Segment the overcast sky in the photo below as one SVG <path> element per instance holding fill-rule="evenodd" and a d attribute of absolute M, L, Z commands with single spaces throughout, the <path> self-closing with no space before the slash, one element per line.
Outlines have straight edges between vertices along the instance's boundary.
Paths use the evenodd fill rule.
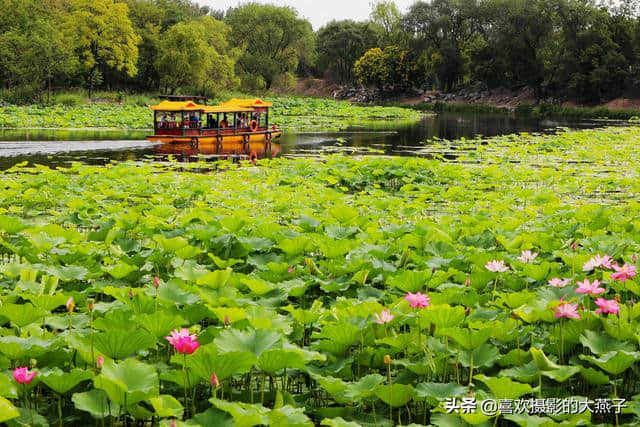
<path fill-rule="evenodd" d="M 315 31 L 328 22 L 335 19 L 345 19 L 362 20 L 368 18 L 371 8 L 371 0 L 253 0 L 262 3 L 267 3 L 279 5 L 286 5 L 294 7 L 298 11 L 300 15 L 310 20 Z M 225 10 L 230 7 L 234 7 L 247 2 L 246 0 L 195 0 L 198 4 L 210 6 L 214 9 L 220 9 Z M 415 0 L 396 0 L 396 3 L 402 12 L 405 12 Z"/>

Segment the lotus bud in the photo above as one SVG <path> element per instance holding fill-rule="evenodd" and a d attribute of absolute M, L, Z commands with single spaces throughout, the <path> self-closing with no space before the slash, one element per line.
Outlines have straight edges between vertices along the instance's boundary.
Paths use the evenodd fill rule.
<path fill-rule="evenodd" d="M 636 263 L 638 259 L 638 254 L 634 253 L 631 257 L 631 261 L 634 263 Z"/>
<path fill-rule="evenodd" d="M 33 358 L 31 359 L 30 360 L 30 364 L 32 369 L 36 368 L 37 366 L 37 360 Z"/>
<path fill-rule="evenodd" d="M 385 355 L 384 358 L 384 364 L 388 366 L 391 365 L 391 356 L 389 355 Z"/>
<path fill-rule="evenodd" d="M 464 283 L 465 286 L 468 287 L 471 285 L 471 281 L 470 277 L 467 277 Z"/>
<path fill-rule="evenodd" d="M 95 303 L 94 299 L 91 298 L 87 300 L 87 310 L 92 313 L 95 307 Z"/>
<path fill-rule="evenodd" d="M 133 299 L 134 298 L 134 294 L 132 290 L 130 288 L 128 295 L 130 299 Z"/>
<path fill-rule="evenodd" d="M 101 369 L 105 361 L 104 356 L 100 355 L 99 355 L 96 360 L 96 365 L 98 369 Z"/>
<path fill-rule="evenodd" d="M 211 375 L 210 382 L 212 387 L 217 388 L 220 386 L 220 383 L 218 378 L 215 372 Z"/>
<path fill-rule="evenodd" d="M 577 251 L 578 247 L 577 241 L 576 243 L 575 241 L 571 244 L 571 248 L 573 251 Z"/>
<path fill-rule="evenodd" d="M 290 274 L 295 272 L 295 266 L 290 266 L 287 271 L 289 272 L 287 273 L 291 273 Z"/>
<path fill-rule="evenodd" d="M 230 319 L 228 315 L 225 315 L 224 320 L 224 324 L 225 326 L 229 326 L 231 324 Z"/>
<path fill-rule="evenodd" d="M 176 420 L 172 420 L 170 424 L 170 427 L 177 427 L 177 422 Z"/>
<path fill-rule="evenodd" d="M 465 316 L 469 316 L 471 312 L 471 308 L 469 307 L 468 306 L 465 310 Z"/>
<path fill-rule="evenodd" d="M 66 308 L 69 313 L 71 313 L 74 311 L 75 307 L 74 299 L 73 296 L 70 296 L 67 301 L 66 304 Z"/>
<path fill-rule="evenodd" d="M 157 289 L 159 287 L 160 283 L 159 279 L 156 275 L 153 279 L 153 287 Z"/>

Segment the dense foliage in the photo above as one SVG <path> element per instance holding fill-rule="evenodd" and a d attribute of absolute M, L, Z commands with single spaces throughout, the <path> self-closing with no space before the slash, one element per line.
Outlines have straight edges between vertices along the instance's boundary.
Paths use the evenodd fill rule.
<path fill-rule="evenodd" d="M 640 244 L 638 217 L 638 128 L 612 128 L 550 135 L 512 135 L 485 141 L 442 142 L 424 149 L 432 159 L 326 157 L 323 161 L 308 159 L 264 161 L 257 167 L 218 165 L 216 172 L 196 173 L 216 165 L 131 163 L 95 167 L 78 164 L 66 169 L 19 166 L 2 173 L 0 209 L 0 420 L 13 425 L 94 424 L 96 418 L 117 426 L 134 420 L 208 426 L 311 426 L 317 423 L 328 426 L 435 424 L 441 426 L 510 422 L 523 426 L 637 423 L 640 411 L 637 363 L 640 287 L 634 269 Z M 450 397 L 484 399 L 591 399 L 627 399 L 622 413 L 541 414 L 519 413 L 445 413 L 444 401 Z"/>
<path fill-rule="evenodd" d="M 314 33 L 309 22 L 291 8 L 248 2 L 226 11 L 215 11 L 189 0 L 0 0 L 0 78 L 2 99 L 24 103 L 47 100 L 50 90 L 74 87 L 144 91 L 192 92 L 213 95 L 223 89 L 254 90 L 293 86 L 297 76 L 325 77 L 346 85 L 360 81 L 378 87 L 382 70 L 375 79 L 354 74 L 355 63 L 372 49 L 367 59 L 387 51 L 388 60 L 415 72 L 402 84 L 384 86 L 393 92 L 405 92 L 408 86 L 449 90 L 476 80 L 491 86 L 531 87 L 538 98 L 563 97 L 582 103 L 597 103 L 622 95 L 638 95 L 640 62 L 640 25 L 636 1 L 560 0 L 418 0 L 403 14 L 392 1 L 373 2 L 369 21 L 333 21 Z"/>
<path fill-rule="evenodd" d="M 0 128 L 108 128 L 131 129 L 151 129 L 153 125 L 153 116 L 148 106 L 124 102 L 121 106 L 111 103 L 100 103 L 73 105 L 57 105 L 41 106 L 37 105 L 23 106 L 8 106 L 0 109 Z M 282 96 L 266 98 L 274 103 L 275 107 L 271 112 L 270 121 L 284 129 L 294 131 L 318 129 L 327 130 L 343 129 L 349 125 L 374 126 L 380 123 L 392 125 L 402 122 L 417 122 L 421 116 L 419 112 L 397 107 L 367 107 L 355 106 L 345 101 L 335 101 L 327 99 Z M 143 100 L 147 102 L 156 102 L 151 100 Z"/>

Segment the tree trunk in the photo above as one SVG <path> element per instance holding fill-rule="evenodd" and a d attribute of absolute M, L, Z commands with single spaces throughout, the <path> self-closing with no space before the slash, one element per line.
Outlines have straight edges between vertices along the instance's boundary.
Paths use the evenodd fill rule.
<path fill-rule="evenodd" d="M 93 83 L 96 66 L 94 65 L 91 69 L 89 75 L 89 86 L 88 95 L 90 100 L 91 100 L 93 93 Z"/>

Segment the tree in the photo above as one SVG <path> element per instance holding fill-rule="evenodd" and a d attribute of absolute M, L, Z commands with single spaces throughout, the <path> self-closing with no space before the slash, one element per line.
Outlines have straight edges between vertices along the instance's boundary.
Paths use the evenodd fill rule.
<path fill-rule="evenodd" d="M 188 88 L 208 93 L 231 86 L 235 83 L 234 64 L 235 57 L 226 53 L 230 51 L 226 37 L 230 29 L 223 23 L 207 16 L 194 21 L 174 25 L 163 35 L 156 64 L 161 76 L 161 83 L 168 92 L 173 93 L 180 88 Z"/>
<path fill-rule="evenodd" d="M 40 98 L 40 91 L 46 87 L 50 96 L 52 80 L 57 77 L 63 79 L 72 73 L 75 68 L 75 63 L 72 50 L 73 39 L 60 30 L 59 14 L 46 3 L 33 0 L 3 0 L 0 4 L 0 44 L 3 54 L 0 58 L 0 78 L 6 87 L 21 87 L 25 89 L 25 93 L 31 92 L 34 98 Z"/>
<path fill-rule="evenodd" d="M 368 50 L 355 64 L 354 71 L 359 81 L 364 85 L 377 87 L 381 92 L 395 92 L 407 90 L 413 86 L 418 80 L 416 74 L 416 65 L 409 51 L 397 46 L 389 46 L 384 49 L 376 48 Z"/>
<path fill-rule="evenodd" d="M 230 36 L 233 46 L 241 48 L 243 52 L 238 61 L 239 70 L 244 74 L 263 79 L 268 90 L 278 75 L 295 72 L 300 60 L 311 62 L 310 58 L 315 54 L 315 48 L 312 28 L 310 23 L 306 20 L 298 17 L 297 12 L 289 7 L 280 7 L 255 3 L 249 3 L 228 11 L 225 21 L 232 29 Z"/>
<path fill-rule="evenodd" d="M 377 0 L 372 3 L 372 10 L 370 14 L 370 20 L 377 25 L 383 30 L 383 37 L 385 45 L 389 45 L 400 42 L 403 34 L 402 22 L 403 18 L 402 15 L 394 1 Z"/>
<path fill-rule="evenodd" d="M 473 76 L 491 86 L 504 85 L 520 86 L 525 85 L 533 88 L 537 98 L 541 97 L 544 88 L 552 77 L 550 45 L 553 41 L 553 9 L 549 0 L 488 0 L 481 7 L 483 43 L 477 45 L 471 55 L 474 61 Z"/>
<path fill-rule="evenodd" d="M 113 0 L 72 0 L 72 10 L 67 19 L 67 30 L 75 34 L 77 38 L 77 53 L 87 77 L 89 96 L 92 96 L 95 76 L 100 67 L 106 67 L 124 71 L 130 76 L 134 76 L 137 72 L 138 46 L 140 38 L 136 33 L 128 16 L 128 7 L 125 3 L 117 2 Z"/>
<path fill-rule="evenodd" d="M 426 70 L 432 72 L 434 78 L 442 89 L 449 90 L 464 77 L 467 60 L 466 51 L 476 35 L 474 17 L 476 13 L 476 4 L 474 0 L 434 0 L 430 2 L 418 1 L 413 4 L 405 17 L 406 30 L 413 35 L 412 45 L 415 50 L 422 53 L 422 57 Z"/>
<path fill-rule="evenodd" d="M 332 21 L 317 32 L 318 68 L 323 74 L 327 74 L 338 83 L 351 83 L 354 79 L 353 68 L 356 60 L 363 56 L 367 50 L 378 45 L 380 35 L 373 25 L 369 23 L 363 23 L 347 20 L 343 21 Z"/>

